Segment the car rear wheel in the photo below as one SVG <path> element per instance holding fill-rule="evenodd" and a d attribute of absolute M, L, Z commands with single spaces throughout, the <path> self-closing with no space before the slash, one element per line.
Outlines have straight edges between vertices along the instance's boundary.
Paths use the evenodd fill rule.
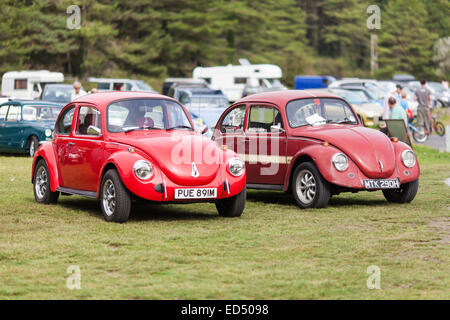
<path fill-rule="evenodd" d="M 300 164 L 294 171 L 292 183 L 293 183 L 292 189 L 293 195 L 298 205 L 301 209 L 312 208 L 321 208 L 327 205 L 331 196 L 330 187 L 329 183 L 324 179 L 313 162 L 306 162 Z"/>
<path fill-rule="evenodd" d="M 129 192 L 124 186 L 116 170 L 110 169 L 105 174 L 102 180 L 100 192 L 100 204 L 103 215 L 106 221 L 111 222 L 124 222 L 128 220 L 131 209 L 131 200 Z"/>
<path fill-rule="evenodd" d="M 33 186 L 34 194 L 36 202 L 46 204 L 56 204 L 59 196 L 59 192 L 52 192 L 50 188 L 50 176 L 48 168 L 46 163 L 44 160 L 40 160 L 35 168 L 33 180 Z"/>
<path fill-rule="evenodd" d="M 395 203 L 408 203 L 412 201 L 415 197 L 417 193 L 419 184 L 419 180 L 416 180 L 411 182 L 400 185 L 400 189 L 387 189 L 383 190 L 384 197 L 385 197 L 387 201 Z"/>
<path fill-rule="evenodd" d="M 246 198 L 246 187 L 238 194 L 232 197 L 218 200 L 216 200 L 215 204 L 218 212 L 220 216 L 225 217 L 237 217 L 241 216 L 245 208 Z"/>
<path fill-rule="evenodd" d="M 36 136 L 31 136 L 29 140 L 29 149 L 28 149 L 30 157 L 34 157 L 34 155 L 36 151 L 39 146 L 39 142 Z"/>

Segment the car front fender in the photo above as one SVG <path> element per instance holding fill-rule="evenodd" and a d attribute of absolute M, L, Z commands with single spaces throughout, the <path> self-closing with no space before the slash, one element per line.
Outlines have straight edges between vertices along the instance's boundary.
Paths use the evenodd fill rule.
<path fill-rule="evenodd" d="M 42 159 L 46 162 L 49 171 L 50 177 L 50 188 L 52 192 L 55 192 L 58 187 L 60 186 L 59 181 L 59 177 L 56 156 L 51 142 L 46 142 L 41 144 L 34 156 L 33 161 L 31 175 L 31 182 L 34 183 L 34 175 L 35 167 L 38 161 Z"/>

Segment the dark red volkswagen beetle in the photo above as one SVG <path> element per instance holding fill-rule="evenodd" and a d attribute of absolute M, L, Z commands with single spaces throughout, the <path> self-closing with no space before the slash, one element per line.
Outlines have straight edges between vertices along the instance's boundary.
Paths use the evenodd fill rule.
<path fill-rule="evenodd" d="M 40 203 L 56 203 L 60 193 L 65 194 L 74 194 L 99 199 L 104 217 L 107 221 L 123 222 L 129 218 L 132 197 L 163 203 L 172 202 L 176 203 L 206 201 L 215 202 L 219 214 L 223 216 L 240 216 L 244 210 L 246 197 L 245 184 L 246 179 L 245 164 L 236 154 L 225 146 L 220 146 L 195 132 L 187 110 L 175 100 L 158 94 L 130 92 L 110 92 L 83 96 L 63 108 L 56 122 L 53 140 L 42 145 L 35 154 L 32 170 L 35 200 Z"/>
<path fill-rule="evenodd" d="M 364 127 L 351 106 L 343 99 L 335 95 L 296 90 L 255 94 L 244 98 L 235 103 L 226 110 L 219 120 L 213 137 L 220 145 L 225 144 L 239 154 L 246 162 L 248 188 L 282 190 L 286 191 L 291 190 L 300 208 L 325 207 L 332 195 L 347 192 L 382 190 L 386 199 L 392 202 L 403 203 L 412 201 L 417 193 L 420 170 L 413 150 L 406 144 L 390 138 L 378 131 Z"/>

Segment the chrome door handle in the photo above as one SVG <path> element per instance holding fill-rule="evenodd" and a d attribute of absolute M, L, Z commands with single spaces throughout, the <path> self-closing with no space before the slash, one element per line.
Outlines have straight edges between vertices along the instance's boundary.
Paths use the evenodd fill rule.
<path fill-rule="evenodd" d="M 244 139 L 240 141 L 243 143 L 248 143 L 252 141 L 251 139 Z"/>
<path fill-rule="evenodd" d="M 69 142 L 68 145 L 70 146 L 74 146 L 77 145 L 73 142 Z"/>

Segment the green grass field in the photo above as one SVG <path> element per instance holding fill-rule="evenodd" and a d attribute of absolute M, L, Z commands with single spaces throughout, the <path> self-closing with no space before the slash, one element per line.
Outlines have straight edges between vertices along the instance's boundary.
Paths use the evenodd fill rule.
<path fill-rule="evenodd" d="M 328 207 L 320 210 L 298 210 L 291 196 L 278 192 L 250 191 L 245 212 L 241 218 L 231 219 L 218 217 L 214 204 L 173 205 L 161 206 L 135 205 L 130 222 L 122 224 L 104 223 L 97 201 L 74 196 L 61 197 L 58 205 L 38 205 L 34 200 L 30 178 L 31 158 L 0 155 L 0 299 L 222 299 L 450 299 L 449 255 L 450 251 L 450 188 L 443 183 L 450 175 L 450 155 L 421 147 L 417 149 L 422 171 L 418 196 L 410 205 L 387 204 L 380 192 L 339 195 L 332 198 Z M 78 264 L 81 271 L 81 290 L 70 290 L 66 287 L 67 267 Z M 366 271 L 373 264 L 381 269 L 381 290 L 368 290 L 366 283 L 369 276 Z"/>

